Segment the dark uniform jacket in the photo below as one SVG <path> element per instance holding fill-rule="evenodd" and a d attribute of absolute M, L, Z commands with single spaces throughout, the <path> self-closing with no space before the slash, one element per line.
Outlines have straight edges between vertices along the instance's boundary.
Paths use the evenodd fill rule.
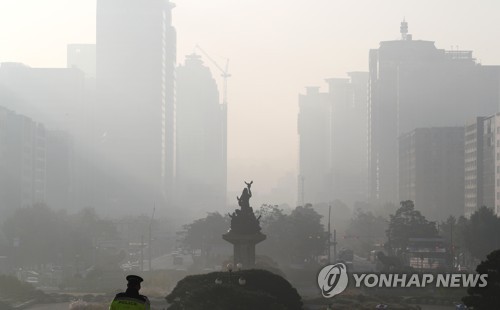
<path fill-rule="evenodd" d="M 140 295 L 138 291 L 134 289 L 129 288 L 126 292 L 117 294 L 111 304 L 110 310 L 150 310 L 150 303 L 147 297 L 143 295 Z"/>

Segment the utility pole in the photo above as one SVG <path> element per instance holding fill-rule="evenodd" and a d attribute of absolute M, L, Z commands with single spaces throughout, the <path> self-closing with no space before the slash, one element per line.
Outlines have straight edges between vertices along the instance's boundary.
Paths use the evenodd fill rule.
<path fill-rule="evenodd" d="M 148 259 L 149 257 L 148 265 L 149 269 L 147 270 L 151 271 L 152 269 L 152 226 L 155 210 L 155 203 L 154 206 L 152 216 L 150 222 L 149 228 L 149 232 L 148 251 Z"/>
<path fill-rule="evenodd" d="M 144 271 L 144 235 L 141 235 L 141 253 L 140 257 L 141 261 L 140 268 L 141 268 L 141 272 Z"/>
<path fill-rule="evenodd" d="M 450 249 L 452 261 L 451 260 L 452 266 L 453 269 L 455 264 L 455 261 L 454 254 L 453 237 L 453 223 L 454 222 L 450 221 L 450 241 L 451 247 Z"/>
<path fill-rule="evenodd" d="M 333 245 L 333 249 L 334 253 L 333 258 L 335 263 L 337 260 L 337 248 L 336 233 L 336 229 L 333 230 L 333 242 L 331 242 L 331 205 L 329 205 L 328 220 L 328 262 L 331 263 L 331 245 Z"/>
<path fill-rule="evenodd" d="M 333 243 L 334 253 L 334 261 L 337 261 L 337 248 L 336 233 L 336 229 L 334 229 L 334 235 L 333 233 L 334 237 L 333 241 L 332 245 Z"/>
<path fill-rule="evenodd" d="M 301 194 L 302 202 L 302 206 L 305 206 L 305 194 L 304 190 L 305 184 L 304 186 L 305 181 L 305 177 L 303 176 L 301 176 Z"/>
<path fill-rule="evenodd" d="M 329 205 L 328 222 L 328 262 L 330 265 L 331 261 L 331 205 Z"/>

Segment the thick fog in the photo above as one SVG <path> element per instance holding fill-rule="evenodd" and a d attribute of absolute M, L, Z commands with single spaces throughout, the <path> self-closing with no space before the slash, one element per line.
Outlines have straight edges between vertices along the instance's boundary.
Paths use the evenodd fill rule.
<path fill-rule="evenodd" d="M 231 259 L 235 262 L 226 232 L 237 230 L 238 217 L 247 214 L 251 221 L 242 224 L 266 235 L 257 249 L 269 270 L 283 272 L 303 294 L 312 288 L 294 270 L 313 270 L 324 262 L 343 261 L 356 271 L 387 271 L 396 268 L 459 271 L 472 271 L 487 254 L 500 247 L 499 239 L 486 237 L 500 233 L 500 52 L 498 16 L 500 4 L 495 1 L 397 1 L 318 1 L 128 0 L 1 0 L 0 11 L 0 273 L 15 275 L 19 281 L 49 290 L 73 288 L 83 293 L 95 285 L 98 293 L 108 293 L 117 282 L 114 272 L 165 270 L 189 274 L 218 270 Z M 154 295 L 170 293 L 181 276 L 170 277 Z M 419 257 L 413 251 L 430 243 L 436 257 Z M 98 285 L 93 282 L 108 271 L 113 275 Z"/>
<path fill-rule="evenodd" d="M 319 1 L 308 5 L 286 1 L 254 1 L 247 3 L 188 1 L 178 1 L 173 12 L 173 25 L 178 33 L 176 63 L 183 63 L 185 55 L 192 53 L 194 46 L 199 43 L 220 65 L 229 57 L 231 77 L 228 82 L 228 190 L 234 195 L 250 172 L 261 187 L 261 195 L 270 194 L 271 190 L 288 193 L 276 198 L 292 205 L 296 203 L 298 147 L 296 128 L 298 108 L 296 95 L 307 86 L 325 86 L 324 78 L 346 77 L 346 72 L 368 70 L 368 49 L 377 48 L 380 41 L 399 38 L 398 24 L 405 16 L 410 23 L 410 30 L 416 39 L 436 41 L 437 48 L 474 50 L 474 54 L 483 64 L 494 64 L 500 47 L 490 40 L 498 30 L 494 26 L 496 2 L 488 2 L 489 10 L 470 3 L 441 2 L 432 5 L 433 10 L 427 9 L 431 2 L 407 3 L 396 1 L 377 3 L 367 1 L 354 5 L 348 2 Z M 2 33 L 1 61 L 21 62 L 32 67 L 63 67 L 66 63 L 66 43 L 96 43 L 95 1 L 43 1 L 25 1 L 21 4 L 14 1 L 1 1 L 1 29 L 12 29 Z M 223 87 L 218 70 L 205 61 L 211 68 L 219 86 Z M 478 17 L 468 24 L 466 16 Z M 261 201 L 274 200 L 272 196 Z"/>

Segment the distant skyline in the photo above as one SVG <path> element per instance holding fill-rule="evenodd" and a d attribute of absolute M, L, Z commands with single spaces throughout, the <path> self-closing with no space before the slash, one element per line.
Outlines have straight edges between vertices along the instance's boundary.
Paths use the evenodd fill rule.
<path fill-rule="evenodd" d="M 379 41 L 399 39 L 399 24 L 405 17 L 414 40 L 436 41 L 436 48 L 474 50 L 474 55 L 481 63 L 491 65 L 500 64 L 500 28 L 497 21 L 500 3 L 494 0 L 472 1 L 451 0 L 433 1 L 374 1 L 370 0 L 350 1 L 317 0 L 312 2 L 284 1 L 177 0 L 173 13 L 173 24 L 177 31 L 177 63 L 183 62 L 186 54 L 192 53 L 195 45 L 199 44 L 217 61 L 222 64 L 225 56 L 230 59 L 230 77 L 228 88 L 228 166 L 229 170 L 228 187 L 230 198 L 232 191 L 241 191 L 244 179 L 254 178 L 257 204 L 258 198 L 277 186 L 277 181 L 291 171 L 296 176 L 298 148 L 297 130 L 298 94 L 304 92 L 306 86 L 321 86 L 324 90 L 327 84 L 324 79 L 332 77 L 345 77 L 348 71 L 368 71 L 368 50 L 379 47 Z M 66 63 L 66 45 L 73 43 L 95 43 L 95 0 L 1 0 L 0 8 L 0 62 L 21 62 L 33 67 L 64 67 Z M 221 89 L 222 82 L 216 69 L 207 62 Z M 294 205 L 296 196 L 294 191 L 287 202 Z M 272 204 L 283 201 L 267 201 Z"/>

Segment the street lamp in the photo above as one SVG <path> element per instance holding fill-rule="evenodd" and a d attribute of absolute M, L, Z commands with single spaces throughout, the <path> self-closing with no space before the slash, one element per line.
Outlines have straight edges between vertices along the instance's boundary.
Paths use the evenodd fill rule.
<path fill-rule="evenodd" d="M 242 277 L 240 277 L 238 281 L 241 286 L 244 286 L 246 283 L 246 279 Z"/>
<path fill-rule="evenodd" d="M 232 284 L 232 280 L 231 280 L 233 269 L 233 264 L 230 263 L 226 265 L 226 268 L 229 273 L 229 281 L 228 281 L 230 285 Z M 246 280 L 244 277 L 240 276 L 238 280 L 238 284 L 242 286 L 246 284 Z M 217 285 L 221 285 L 223 282 L 221 278 L 216 278 L 214 282 Z M 241 271 L 241 270 L 243 266 L 241 263 L 236 263 L 237 271 Z"/>
<path fill-rule="evenodd" d="M 231 283 L 231 276 L 233 269 L 233 265 L 232 263 L 228 263 L 227 266 L 226 266 L 229 273 L 229 283 Z"/>

